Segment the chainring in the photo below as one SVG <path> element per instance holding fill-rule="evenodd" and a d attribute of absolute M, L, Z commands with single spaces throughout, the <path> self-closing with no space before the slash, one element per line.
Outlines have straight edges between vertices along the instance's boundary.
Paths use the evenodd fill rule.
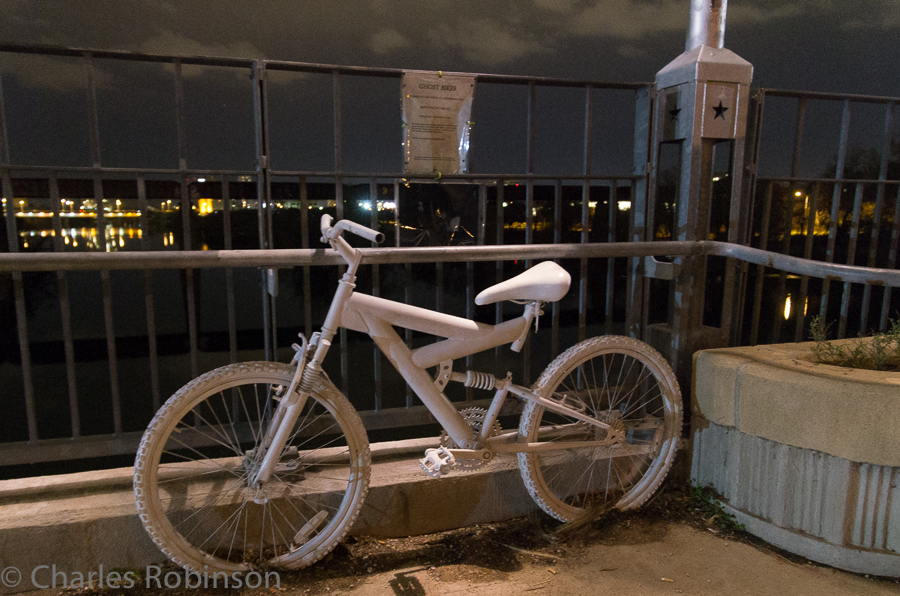
<path fill-rule="evenodd" d="M 481 430 L 487 413 L 486 409 L 478 407 L 461 409 L 459 412 L 470 426 L 473 430 L 472 437 L 475 438 Z M 456 458 L 455 469 L 460 470 L 474 470 L 486 464 L 489 460 Z M 459 449 L 460 447 L 447 433 L 446 431 L 442 431 L 440 437 L 440 445 L 449 449 Z M 503 430 L 501 425 L 495 421 L 486 437 L 494 436 Z"/>

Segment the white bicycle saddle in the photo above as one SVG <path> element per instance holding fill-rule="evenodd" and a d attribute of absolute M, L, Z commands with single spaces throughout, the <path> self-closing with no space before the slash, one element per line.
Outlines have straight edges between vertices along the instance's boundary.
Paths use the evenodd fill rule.
<path fill-rule="evenodd" d="M 483 290 L 475 298 L 475 305 L 484 305 L 506 300 L 515 300 L 527 302 L 554 302 L 560 300 L 568 291 L 571 281 L 569 273 L 552 261 L 545 261 L 534 266 L 519 275 Z"/>

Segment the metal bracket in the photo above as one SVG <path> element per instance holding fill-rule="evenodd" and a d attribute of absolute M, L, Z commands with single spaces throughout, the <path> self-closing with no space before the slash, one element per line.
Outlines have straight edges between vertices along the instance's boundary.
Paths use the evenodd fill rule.
<path fill-rule="evenodd" d="M 274 297 L 278 295 L 278 274 L 277 269 L 266 269 L 267 290 L 269 294 Z"/>
<path fill-rule="evenodd" d="M 658 261 L 654 256 L 646 256 L 644 259 L 644 275 L 654 279 L 671 280 L 675 280 L 681 272 L 682 267 L 681 263 L 675 262 L 668 262 Z"/>
<path fill-rule="evenodd" d="M 450 380 L 452 372 L 453 359 L 449 360 L 446 360 L 439 363 L 435 376 L 435 378 L 433 382 L 439 391 L 443 391 L 444 388 Z"/>

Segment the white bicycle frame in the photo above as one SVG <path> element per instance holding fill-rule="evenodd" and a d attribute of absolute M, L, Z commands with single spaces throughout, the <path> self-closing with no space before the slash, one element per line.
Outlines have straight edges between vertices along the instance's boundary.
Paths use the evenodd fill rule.
<path fill-rule="evenodd" d="M 341 280 L 321 330 L 309 344 L 297 348 L 297 369 L 290 387 L 278 393 L 289 398 L 280 400 L 262 445 L 265 452 L 252 484 L 263 483 L 269 478 L 309 394 L 333 339 L 340 327 L 368 334 L 454 441 L 463 448 L 449 450 L 456 458 L 489 460 L 497 452 L 528 452 L 609 445 L 619 440 L 618 433 L 608 425 L 566 404 L 534 394 L 529 389 L 512 383 L 509 375 L 503 380 L 488 374 L 452 372 L 452 360 L 510 343 L 513 351 L 520 351 L 534 318 L 540 314 L 541 302 L 526 303 L 523 315 L 495 326 L 367 295 L 354 293 L 356 273 L 363 254 L 340 236 L 345 230 L 373 241 L 380 242 L 381 234 L 344 219 L 331 228 L 331 216 L 325 215 L 321 219 L 322 238 L 341 254 L 349 266 Z M 522 442 L 516 430 L 489 436 L 508 392 L 547 409 L 607 431 L 603 440 L 571 442 Z M 449 380 L 472 384 L 472 375 L 481 380 L 479 388 L 495 390 L 495 395 L 488 409 L 480 432 L 474 438 L 471 426 L 441 390 Z M 394 325 L 447 339 L 411 350 L 395 330 Z M 437 380 L 425 370 L 436 366 L 438 370 Z M 541 434 L 553 434 L 554 428 L 543 428 Z"/>

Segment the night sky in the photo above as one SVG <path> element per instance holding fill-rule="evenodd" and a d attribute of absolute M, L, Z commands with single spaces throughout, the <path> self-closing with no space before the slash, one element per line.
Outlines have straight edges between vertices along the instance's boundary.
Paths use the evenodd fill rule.
<path fill-rule="evenodd" d="M 272 0 L 166 2 L 159 0 L 105 0 L 53 1 L 4 0 L 0 5 L 0 42 L 59 45 L 94 49 L 251 58 L 397 68 L 510 74 L 615 81 L 652 81 L 656 72 L 684 50 L 690 0 L 497 0 L 324 2 Z M 900 28 L 900 0 L 849 2 L 845 0 L 731 0 L 727 14 L 725 46 L 755 65 L 753 86 L 900 97 L 900 66 L 896 42 Z M 30 59 L 0 54 L 13 163 L 85 163 L 90 153 L 84 142 L 83 107 L 62 104 L 81 102 L 84 73 L 69 60 Z M 159 70 L 102 63 L 97 67 L 104 166 L 174 166 L 172 117 L 171 77 L 165 82 Z M 213 77 L 191 89 L 192 70 L 186 67 L 190 164 L 195 167 L 242 167 L 252 162 L 252 124 L 234 117 L 253 105 L 245 77 Z M 298 133 L 330 145 L 326 132 L 297 128 L 295 116 L 277 106 L 308 99 L 306 123 L 328 122 L 329 98 L 318 101 L 315 80 L 284 80 L 284 88 L 273 87 L 273 126 L 285 130 L 292 153 L 275 167 L 329 168 L 329 151 L 297 148 L 293 140 Z M 385 160 L 363 155 L 356 161 L 350 153 L 344 170 L 397 171 L 396 155 Z M 877 110 L 854 121 L 851 137 L 879 137 L 883 118 Z M 374 89 L 349 89 L 348 94 L 390 97 L 392 111 L 396 106 L 394 87 Z M 551 164 L 547 170 L 576 173 L 581 166 L 576 159 Z M 204 148 L 213 146 L 229 159 L 216 164 L 204 154 Z M 30 141 L 48 121 L 52 127 L 38 149 Z M 611 137 L 630 136 L 630 124 L 618 131 L 614 122 L 605 128 Z M 808 174 L 819 174 L 830 154 L 810 162 Z M 481 164 L 480 171 L 497 171 L 510 166 L 502 161 Z M 476 98 L 476 110 L 487 110 L 489 89 Z M 369 115 L 394 126 L 394 112 Z M 627 149 L 610 152 L 627 156 L 612 169 L 628 168 Z M 840 115 L 828 113 L 822 117 L 833 129 Z M 279 138 L 274 138 L 273 159 L 277 159 Z M 568 98 L 552 99 L 565 108 Z M 570 100 L 576 113 L 580 97 Z M 127 138 L 115 132 L 129 130 Z"/>
<path fill-rule="evenodd" d="M 193 1 L 189 2 L 100 0 L 58 1 L 5 0 L 0 6 L 0 41 L 179 54 L 219 55 L 338 64 L 631 81 L 651 80 L 656 72 L 684 49 L 689 7 L 689 0 L 495 0 L 323 2 L 289 0 Z M 731 0 L 727 15 L 726 46 L 754 64 L 756 86 L 900 96 L 900 70 L 896 42 L 900 26 L 900 3 L 896 0 L 851 1 L 843 0 Z"/>

